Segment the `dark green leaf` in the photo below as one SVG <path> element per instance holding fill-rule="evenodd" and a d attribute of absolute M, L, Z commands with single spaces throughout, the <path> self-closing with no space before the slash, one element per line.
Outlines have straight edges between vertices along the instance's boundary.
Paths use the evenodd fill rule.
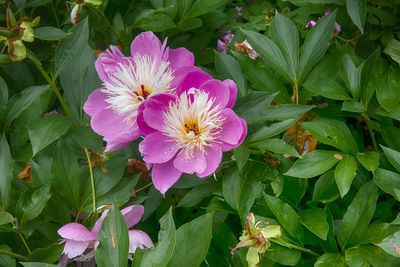
<path fill-rule="evenodd" d="M 249 158 L 250 154 L 250 152 L 247 146 L 245 145 L 241 145 L 241 146 L 233 150 L 233 155 L 236 162 L 240 170 L 241 169 L 245 166 L 245 165 Z"/>
<path fill-rule="evenodd" d="M 127 225 L 124 217 L 119 210 L 114 204 L 110 210 L 103 222 L 100 230 L 98 236 L 99 244 L 96 250 L 96 262 L 99 267 L 105 267 L 110 266 L 123 267 L 127 266 L 128 260 L 129 242 L 129 238 Z"/>
<path fill-rule="evenodd" d="M 281 105 L 270 107 L 264 110 L 259 110 L 259 113 L 254 112 L 251 117 L 250 117 L 245 121 L 249 124 L 260 123 L 267 121 L 271 121 L 275 120 L 282 121 L 290 119 L 297 119 L 315 107 L 311 105 L 306 105 L 284 104 Z"/>
<path fill-rule="evenodd" d="M 376 95 L 379 103 L 387 112 L 391 112 L 399 103 L 400 99 L 400 68 L 384 68 L 382 75 L 380 78 L 380 86 L 376 86 Z"/>
<path fill-rule="evenodd" d="M 400 152 L 397 151 L 387 147 L 381 145 L 382 148 L 385 155 L 391 164 L 395 167 L 398 172 L 400 172 Z"/>
<path fill-rule="evenodd" d="M 50 191 L 50 185 L 42 185 L 44 186 L 34 187 L 28 188 L 21 196 L 17 203 L 16 208 L 16 214 L 19 220 L 20 224 L 23 224 L 29 221 L 38 217 L 44 208 L 47 202 L 51 198 Z"/>
<path fill-rule="evenodd" d="M 193 5 L 191 7 L 188 11 L 184 13 L 185 18 L 197 17 L 204 14 L 214 10 L 219 7 L 223 5 L 228 1 L 225 0 L 204 0 L 200 1 L 194 1 Z"/>
<path fill-rule="evenodd" d="M 382 59 L 380 55 L 380 50 L 378 47 L 369 57 L 365 63 L 362 70 L 361 79 L 361 91 L 362 101 L 366 106 L 369 103 L 376 89 L 382 85 L 383 70 Z"/>
<path fill-rule="evenodd" d="M 275 123 L 268 126 L 265 126 L 261 128 L 256 132 L 249 137 L 248 139 L 248 143 L 256 142 L 264 140 L 275 136 L 279 134 L 287 129 L 297 121 L 294 119 L 289 119 L 281 122 Z"/>
<path fill-rule="evenodd" d="M 2 225 L 10 223 L 14 221 L 14 219 L 12 215 L 4 211 L 0 211 L 0 225 Z"/>
<path fill-rule="evenodd" d="M 364 106 L 363 103 L 358 102 L 354 101 L 344 101 L 342 107 L 341 111 L 346 111 L 359 113 L 364 112 L 366 111 Z"/>
<path fill-rule="evenodd" d="M 362 64 L 359 68 L 356 67 L 350 57 L 350 56 L 346 55 L 344 58 L 343 63 L 342 75 L 343 79 L 346 84 L 347 87 L 355 99 L 359 99 L 361 88 L 360 89 L 361 83 Z"/>
<path fill-rule="evenodd" d="M 374 177 L 375 181 L 379 188 L 380 188 L 385 192 L 391 195 L 400 202 L 400 174 L 395 173 L 384 169 L 379 168 L 374 172 Z"/>
<path fill-rule="evenodd" d="M 356 156 L 358 161 L 369 171 L 373 172 L 379 167 L 380 161 L 379 163 L 380 155 L 378 152 L 372 151 L 371 152 L 361 153 L 357 153 L 357 155 Z"/>
<path fill-rule="evenodd" d="M 246 91 L 246 86 L 241 69 L 239 64 L 232 56 L 222 53 L 215 53 L 215 65 L 218 72 L 223 78 L 230 79 L 234 80 L 238 87 L 240 97 L 241 96 L 245 95 Z"/>
<path fill-rule="evenodd" d="M 331 170 L 320 176 L 316 183 L 314 188 L 312 200 L 315 201 L 321 201 L 322 203 L 326 203 L 331 202 L 337 199 L 339 195 L 339 192 L 336 184 L 334 178 L 334 172 L 335 171 Z"/>
<path fill-rule="evenodd" d="M 255 121 L 262 120 L 262 118 L 258 118 L 264 114 L 268 114 L 267 109 L 276 95 L 277 94 L 271 94 L 264 92 L 252 92 L 237 99 L 236 105 L 236 112 L 241 118 L 245 119 L 247 123 L 252 123 L 254 119 Z"/>
<path fill-rule="evenodd" d="M 338 83 L 334 80 L 329 78 L 320 78 L 316 80 L 312 80 L 311 82 L 306 82 L 304 85 L 305 89 L 306 89 L 316 95 L 320 95 L 330 99 L 339 100 L 351 100 L 351 98 L 343 87 Z"/>
<path fill-rule="evenodd" d="M 275 244 L 271 244 L 273 245 L 268 249 L 268 251 L 265 255 L 266 258 L 274 262 L 287 266 L 294 266 L 300 261 L 301 255 L 300 251 L 298 251 L 279 245 Z"/>
<path fill-rule="evenodd" d="M 176 26 L 171 17 L 166 14 L 158 12 L 152 12 L 143 18 L 135 24 L 135 27 L 139 28 L 143 30 L 151 31 L 156 32 L 160 32 L 168 30 L 176 27 Z"/>
<path fill-rule="evenodd" d="M 358 168 L 356 159 L 353 156 L 349 155 L 344 155 L 342 161 L 341 159 L 335 169 L 335 180 L 342 198 L 347 194 L 349 190 L 355 176 Z"/>
<path fill-rule="evenodd" d="M 299 213 L 301 223 L 308 229 L 322 239 L 325 240 L 327 239 L 327 235 L 329 231 L 329 225 L 327 221 L 327 215 L 326 210 L 319 208 L 310 208 L 312 209 L 302 210 Z"/>
<path fill-rule="evenodd" d="M 61 265 L 56 265 L 50 264 L 39 262 L 21 262 L 21 264 L 25 267 L 58 267 Z"/>
<path fill-rule="evenodd" d="M 286 175 L 299 178 L 311 178 L 319 175 L 324 173 L 330 169 L 338 162 L 341 155 L 333 151 L 315 150 L 305 155 L 302 159 L 298 159 L 292 166 L 285 174 Z"/>
<path fill-rule="evenodd" d="M 206 197 L 214 193 L 220 193 L 221 189 L 219 184 L 214 183 L 209 183 L 195 187 L 184 196 L 179 202 L 177 206 L 178 207 L 192 207 L 198 204 L 202 200 Z"/>
<path fill-rule="evenodd" d="M 292 146 L 279 139 L 267 139 L 262 141 L 252 142 L 249 146 L 265 151 L 266 150 L 268 150 L 274 152 L 274 153 L 286 155 L 300 158 L 301 157 L 298 153 L 296 149 Z"/>
<path fill-rule="evenodd" d="M 213 213 L 208 213 L 195 219 L 190 222 L 183 225 L 177 230 L 176 235 L 176 245 L 171 259 L 168 266 L 173 267 L 185 267 L 188 263 L 188 259 L 190 259 L 190 266 L 197 267 L 201 264 L 207 255 L 209 248 L 212 236 L 212 221 Z"/>
<path fill-rule="evenodd" d="M 356 1 L 352 0 L 346 0 L 346 5 L 347 11 L 354 24 L 360 29 L 361 33 L 364 33 L 364 28 L 365 20 L 367 12 L 367 1 L 365 0 L 358 0 Z"/>
<path fill-rule="evenodd" d="M 34 261 L 48 263 L 53 263 L 58 260 L 61 257 L 63 250 L 64 245 L 56 243 L 44 248 L 39 248 L 31 252 L 33 253 L 29 255 L 28 261 L 29 260 L 30 261 L 36 262 Z"/>
<path fill-rule="evenodd" d="M 399 266 L 400 262 L 400 258 L 396 258 L 386 253 L 382 248 L 372 245 L 363 246 L 352 248 L 346 251 L 346 262 L 349 263 L 353 262 L 356 263 L 361 263 L 365 262 L 375 267 L 385 266 L 390 267 L 394 267 Z M 353 265 L 356 266 L 358 265 Z M 362 266 L 364 265 L 359 265 Z"/>
<path fill-rule="evenodd" d="M 11 157 L 10 147 L 9 146 L 5 135 L 3 135 L 0 140 L 0 175 L 1 179 L 0 180 L 0 189 L 1 203 L 4 209 L 5 209 L 9 206 L 11 194 L 11 184 L 13 176 L 13 161 Z"/>
<path fill-rule="evenodd" d="M 400 231 L 397 231 L 397 232 L 387 237 L 383 240 L 377 245 L 379 246 L 389 254 L 395 257 L 400 257 L 400 255 L 398 251 L 396 251 L 396 247 L 395 246 L 399 247 L 400 243 Z"/>
<path fill-rule="evenodd" d="M 9 96 L 7 83 L 4 80 L 0 75 L 0 111 L 4 105 L 6 105 Z"/>
<path fill-rule="evenodd" d="M 386 44 L 386 45 L 383 52 L 388 55 L 395 61 L 400 64 L 400 42 L 393 38 Z"/>
<path fill-rule="evenodd" d="M 54 27 L 48 26 L 46 27 L 39 27 L 34 29 L 34 34 L 36 38 L 49 41 L 57 41 L 62 39 L 66 37 L 67 35 L 65 32 L 60 29 Z"/>

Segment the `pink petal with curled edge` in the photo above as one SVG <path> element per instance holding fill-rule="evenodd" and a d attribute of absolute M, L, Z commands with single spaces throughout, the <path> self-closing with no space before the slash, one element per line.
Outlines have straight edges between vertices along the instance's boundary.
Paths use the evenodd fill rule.
<path fill-rule="evenodd" d="M 247 126 L 246 121 L 240 118 L 241 124 L 242 124 L 242 128 L 243 130 L 238 142 L 238 144 L 234 144 L 234 145 L 222 142 L 220 144 L 221 148 L 223 152 L 229 151 L 241 145 L 243 142 L 247 134 Z"/>
<path fill-rule="evenodd" d="M 206 166 L 206 161 L 204 152 L 200 151 L 201 150 L 197 150 L 192 154 L 194 155 L 188 155 L 183 151 L 182 151 L 178 154 L 173 162 L 175 167 L 176 168 L 184 173 L 193 174 L 194 172 L 201 173 L 205 170 Z"/>
<path fill-rule="evenodd" d="M 143 156 L 143 160 L 148 163 L 163 163 L 167 162 L 173 158 L 178 151 L 178 147 L 176 143 L 170 138 L 159 132 L 155 132 L 146 136 L 143 141 L 139 145 L 139 150 Z"/>
<path fill-rule="evenodd" d="M 186 75 L 181 81 L 177 88 L 176 92 L 178 96 L 184 92 L 185 91 L 187 91 L 192 88 L 199 88 L 200 86 L 201 85 L 207 81 L 213 79 L 210 75 L 205 72 L 201 70 L 196 70 L 186 74 Z"/>
<path fill-rule="evenodd" d="M 118 64 L 126 61 L 126 57 L 123 54 L 119 49 L 118 47 L 114 46 L 110 46 L 110 48 L 105 52 L 100 54 L 96 61 L 95 66 L 97 72 L 100 78 L 103 82 L 110 82 L 109 75 L 118 69 Z"/>
<path fill-rule="evenodd" d="M 76 257 L 82 255 L 88 247 L 92 241 L 77 241 L 69 240 L 65 242 L 63 253 L 67 255 L 67 257 L 71 259 Z"/>
<path fill-rule="evenodd" d="M 221 147 L 217 144 L 211 144 L 213 145 L 207 148 L 206 147 L 205 155 L 206 163 L 206 167 L 204 171 L 200 173 L 196 173 L 198 177 L 203 178 L 201 177 L 206 177 L 210 175 L 216 171 L 220 164 L 222 159 L 222 152 Z"/>
<path fill-rule="evenodd" d="M 99 219 L 95 222 L 95 224 L 92 229 L 92 232 L 96 234 L 96 237 L 100 229 L 105 218 L 109 211 L 107 208 L 106 211 L 105 209 Z M 94 247 L 97 247 L 97 243 L 96 246 Z"/>
<path fill-rule="evenodd" d="M 187 66 L 179 68 L 173 71 L 173 80 L 171 84 L 171 85 L 173 88 L 177 88 L 178 86 L 186 76 L 189 73 L 195 71 L 202 71 L 201 69 L 195 66 Z M 209 78 L 212 79 L 211 75 Z"/>
<path fill-rule="evenodd" d="M 62 237 L 69 240 L 80 241 L 89 241 L 96 240 L 96 235 L 94 234 L 90 231 L 84 226 L 78 223 L 72 222 L 74 223 L 69 223 L 63 226 L 58 230 L 58 234 Z"/>
<path fill-rule="evenodd" d="M 179 68 L 185 67 L 188 66 L 193 66 L 195 61 L 193 53 L 188 50 L 185 48 L 178 48 L 176 49 L 169 49 L 169 56 L 168 60 L 170 63 L 170 67 L 173 71 Z"/>
<path fill-rule="evenodd" d="M 148 126 L 159 131 L 163 131 L 164 127 L 164 121 L 163 116 L 164 112 L 168 110 L 168 105 L 156 100 L 152 99 L 151 99 L 145 103 L 145 107 L 142 113 L 145 121 Z"/>
<path fill-rule="evenodd" d="M 144 211 L 144 207 L 141 205 L 131 205 L 121 210 L 121 212 L 125 219 L 128 227 L 128 229 L 137 224 L 141 219 L 143 215 Z"/>
<path fill-rule="evenodd" d="M 230 92 L 228 87 L 222 82 L 218 80 L 214 79 L 213 80 L 209 80 L 204 83 L 200 85 L 199 89 L 203 91 L 208 93 L 209 98 L 214 98 L 214 105 L 220 105 L 221 108 L 225 108 L 228 103 L 230 96 Z"/>
<path fill-rule="evenodd" d="M 232 145 L 238 145 L 245 129 L 243 129 L 243 125 L 241 119 L 230 109 L 225 109 L 221 111 L 221 115 L 224 117 L 224 121 L 218 138 L 219 140 Z"/>
<path fill-rule="evenodd" d="M 229 100 L 226 106 L 226 108 L 233 108 L 234 105 L 236 101 L 237 95 L 237 91 L 238 91 L 236 83 L 232 80 L 228 79 L 223 81 L 223 82 L 229 89 L 230 93 Z"/>
<path fill-rule="evenodd" d="M 95 90 L 88 96 L 83 108 L 86 114 L 90 116 L 92 116 L 97 112 L 106 108 L 107 108 L 108 104 L 106 101 L 106 96 L 104 92 L 102 92 L 102 88 L 99 88 Z"/>
<path fill-rule="evenodd" d="M 129 244 L 130 242 L 129 249 L 129 253 L 135 253 L 136 249 L 139 248 L 139 249 L 150 248 L 154 246 L 153 243 L 150 238 L 145 232 L 138 230 L 131 230 L 128 232 L 129 236 Z"/>
<path fill-rule="evenodd" d="M 163 194 L 176 183 L 181 176 L 182 172 L 175 168 L 171 159 L 171 161 L 164 163 L 158 164 L 154 164 L 152 170 L 152 180 L 155 187 L 158 190 Z"/>
<path fill-rule="evenodd" d="M 144 56 L 145 55 L 150 57 L 151 58 L 155 58 L 159 60 L 161 60 L 163 55 L 162 45 L 158 37 L 153 33 L 149 31 L 145 32 L 143 32 L 136 36 L 134 40 L 132 41 L 131 46 L 131 56 L 134 57 L 138 55 Z"/>

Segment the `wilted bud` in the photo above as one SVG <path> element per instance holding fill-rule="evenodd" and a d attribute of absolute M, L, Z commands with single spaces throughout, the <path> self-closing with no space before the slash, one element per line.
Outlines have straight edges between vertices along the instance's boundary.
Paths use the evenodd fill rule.
<path fill-rule="evenodd" d="M 280 237 L 281 235 L 281 227 L 278 225 L 270 225 L 268 222 L 260 221 L 256 223 L 255 218 L 253 213 L 249 213 L 246 219 L 246 229 L 243 233 L 239 239 L 240 241 L 236 246 L 231 252 L 232 253 L 237 249 L 244 247 L 249 247 L 249 249 L 246 258 L 249 267 L 254 267 L 258 264 L 260 259 L 259 254 L 265 253 L 271 245 L 268 239 Z"/>
<path fill-rule="evenodd" d="M 244 42 L 239 43 L 235 43 L 235 48 L 238 52 L 246 54 L 252 59 L 256 59 L 259 55 L 252 47 L 248 42 L 247 40 L 242 41 Z"/>
<path fill-rule="evenodd" d="M 31 23 L 26 21 L 23 21 L 20 25 L 20 26 L 23 30 L 23 34 L 21 38 L 24 41 L 29 42 L 33 42 L 34 40 L 34 34 L 33 30 L 31 26 Z"/>
<path fill-rule="evenodd" d="M 75 4 L 71 11 L 70 20 L 73 25 L 74 25 L 79 22 L 80 18 L 80 11 L 82 7 L 82 5 L 80 4 Z"/>
<path fill-rule="evenodd" d="M 15 41 L 8 41 L 8 50 L 9 56 L 12 61 L 20 61 L 26 58 L 26 49 L 22 41 L 21 40 L 17 40 Z"/>

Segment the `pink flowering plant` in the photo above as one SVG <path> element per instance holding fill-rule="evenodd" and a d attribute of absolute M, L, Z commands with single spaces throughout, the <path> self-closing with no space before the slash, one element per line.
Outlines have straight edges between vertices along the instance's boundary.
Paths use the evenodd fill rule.
<path fill-rule="evenodd" d="M 294 1 L 275 0 L 231 1 L 225 0 L 131 1 L 76 0 L 66 1 L 16 1 L 0 1 L 0 159 L 0 266 L 51 267 L 164 267 L 187 266 L 191 267 L 334 266 L 352 266 L 400 267 L 400 124 L 399 9 L 397 1 Z"/>

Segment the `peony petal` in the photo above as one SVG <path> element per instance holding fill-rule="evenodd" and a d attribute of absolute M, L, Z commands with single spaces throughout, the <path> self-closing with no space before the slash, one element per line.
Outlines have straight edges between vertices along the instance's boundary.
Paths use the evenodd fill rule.
<path fill-rule="evenodd" d="M 115 71 L 118 67 L 119 62 L 120 63 L 124 63 L 127 59 L 123 54 L 118 47 L 114 46 L 110 46 L 110 48 L 105 52 L 100 54 L 96 61 L 95 66 L 97 72 L 100 78 L 103 82 L 110 82 L 109 75 Z"/>
<path fill-rule="evenodd" d="M 201 69 L 195 66 L 187 66 L 179 68 L 173 71 L 173 80 L 171 84 L 171 85 L 173 88 L 177 88 L 178 86 L 186 76 L 189 73 L 195 71 L 202 71 Z M 212 77 L 210 76 L 209 78 L 211 79 Z"/>
<path fill-rule="evenodd" d="M 220 164 L 222 159 L 222 152 L 221 147 L 217 144 L 212 144 L 212 146 L 208 147 L 205 152 L 206 163 L 206 167 L 204 171 L 200 173 L 196 173 L 198 177 L 205 177 L 210 175 L 216 171 Z"/>
<path fill-rule="evenodd" d="M 225 108 L 230 98 L 230 91 L 228 87 L 222 82 L 218 80 L 214 79 L 213 80 L 209 80 L 202 84 L 199 88 L 203 91 L 208 93 L 209 97 L 210 98 L 214 98 L 214 105 L 219 105 L 222 107 L 220 108 Z"/>
<path fill-rule="evenodd" d="M 105 218 L 109 211 L 109 209 L 106 209 L 106 211 L 105 209 L 99 219 L 95 222 L 95 224 L 92 229 L 92 232 L 96 234 L 96 237 L 100 229 Z M 97 245 L 96 246 L 97 248 Z"/>
<path fill-rule="evenodd" d="M 96 235 L 90 231 L 84 226 L 78 223 L 73 222 L 75 223 L 69 223 L 63 226 L 58 230 L 58 234 L 65 239 L 77 241 L 89 241 L 96 240 Z"/>
<path fill-rule="evenodd" d="M 129 249 L 129 253 L 134 254 L 137 248 L 142 249 L 146 248 L 150 248 L 154 246 L 153 243 L 150 238 L 145 232 L 138 230 L 131 230 L 128 232 L 129 236 L 129 244 L 130 242 Z"/>
<path fill-rule="evenodd" d="M 223 152 L 229 151 L 237 147 L 242 144 L 247 134 L 247 126 L 246 121 L 240 118 L 241 123 L 242 125 L 242 129 L 245 129 L 242 132 L 242 134 L 239 139 L 238 144 L 233 144 L 235 145 L 229 144 L 224 142 L 220 143 L 221 148 Z"/>
<path fill-rule="evenodd" d="M 189 156 L 183 151 L 180 152 L 176 157 L 173 163 L 174 163 L 175 168 L 185 173 L 192 174 L 195 172 L 200 173 L 201 173 L 205 170 L 206 166 L 206 160 L 204 152 L 200 151 L 201 150 L 197 150 L 192 154 L 194 155 Z"/>
<path fill-rule="evenodd" d="M 88 96 L 83 108 L 86 114 L 90 116 L 92 116 L 97 112 L 107 108 L 108 104 L 105 100 L 106 100 L 106 96 L 103 91 L 102 93 L 102 88 L 99 88 L 95 90 Z"/>
<path fill-rule="evenodd" d="M 152 180 L 155 187 L 158 190 L 163 194 L 170 188 L 174 185 L 177 180 L 181 177 L 182 173 L 182 172 L 175 168 L 173 164 L 172 160 L 170 161 L 165 163 L 159 164 L 154 164 L 152 170 Z"/>
<path fill-rule="evenodd" d="M 144 120 L 148 126 L 159 131 L 163 131 L 164 127 L 164 123 L 163 114 L 168 108 L 168 104 L 164 104 L 163 102 L 153 99 L 149 99 L 151 100 L 146 101 L 144 107 L 145 105 L 145 107 L 142 113 L 143 115 Z"/>
<path fill-rule="evenodd" d="M 139 145 L 139 150 L 143 156 L 143 160 L 147 163 L 164 163 L 169 161 L 173 157 L 174 157 L 178 150 L 178 147 L 174 141 L 170 138 L 159 132 L 155 132 L 146 136 L 143 141 Z"/>
<path fill-rule="evenodd" d="M 149 31 L 145 32 L 143 32 L 136 36 L 131 45 L 131 56 L 134 57 L 139 54 L 139 55 L 144 56 L 144 55 L 161 60 L 164 51 L 162 51 L 162 45 L 158 37 L 153 33 Z"/>
<path fill-rule="evenodd" d="M 201 84 L 202 84 L 207 81 L 212 79 L 212 77 L 207 73 L 199 69 L 190 72 L 186 74 L 179 84 L 178 84 L 176 92 L 178 96 L 185 91 L 187 91 L 192 88 L 199 88 Z"/>
<path fill-rule="evenodd" d="M 92 241 L 79 241 L 67 240 L 65 244 L 63 253 L 67 255 L 67 257 L 71 259 L 76 257 L 82 255 L 88 247 L 91 242 Z"/>
<path fill-rule="evenodd" d="M 131 141 L 129 142 L 110 141 L 109 141 L 108 141 L 106 145 L 105 152 L 111 152 L 119 150 L 124 148 L 128 146 L 132 143 Z"/>
<path fill-rule="evenodd" d="M 137 118 L 136 121 L 141 135 L 147 136 L 147 135 L 156 131 L 156 130 L 152 128 L 148 125 L 144 119 L 144 115 L 143 113 L 144 109 L 144 105 L 140 105 Z"/>
<path fill-rule="evenodd" d="M 219 140 L 232 145 L 238 145 L 245 129 L 243 129 L 243 125 L 241 119 L 230 109 L 225 109 L 221 111 L 221 114 L 225 119 L 221 128 L 222 128 L 218 138 Z"/>
<path fill-rule="evenodd" d="M 124 216 L 128 227 L 128 229 L 137 224 L 141 219 L 143 215 L 144 211 L 144 207 L 141 205 L 131 205 L 121 210 L 122 215 Z"/>
<path fill-rule="evenodd" d="M 169 56 L 168 61 L 170 62 L 170 66 L 173 71 L 179 68 L 185 67 L 188 66 L 193 66 L 195 61 L 193 53 L 188 50 L 185 48 L 178 48 L 176 49 L 169 49 Z"/>
<path fill-rule="evenodd" d="M 237 91 L 238 91 L 236 83 L 232 80 L 228 79 L 223 81 L 223 83 L 229 88 L 230 94 L 228 102 L 226 106 L 226 108 L 233 108 L 234 105 L 236 101 L 237 95 Z"/>

